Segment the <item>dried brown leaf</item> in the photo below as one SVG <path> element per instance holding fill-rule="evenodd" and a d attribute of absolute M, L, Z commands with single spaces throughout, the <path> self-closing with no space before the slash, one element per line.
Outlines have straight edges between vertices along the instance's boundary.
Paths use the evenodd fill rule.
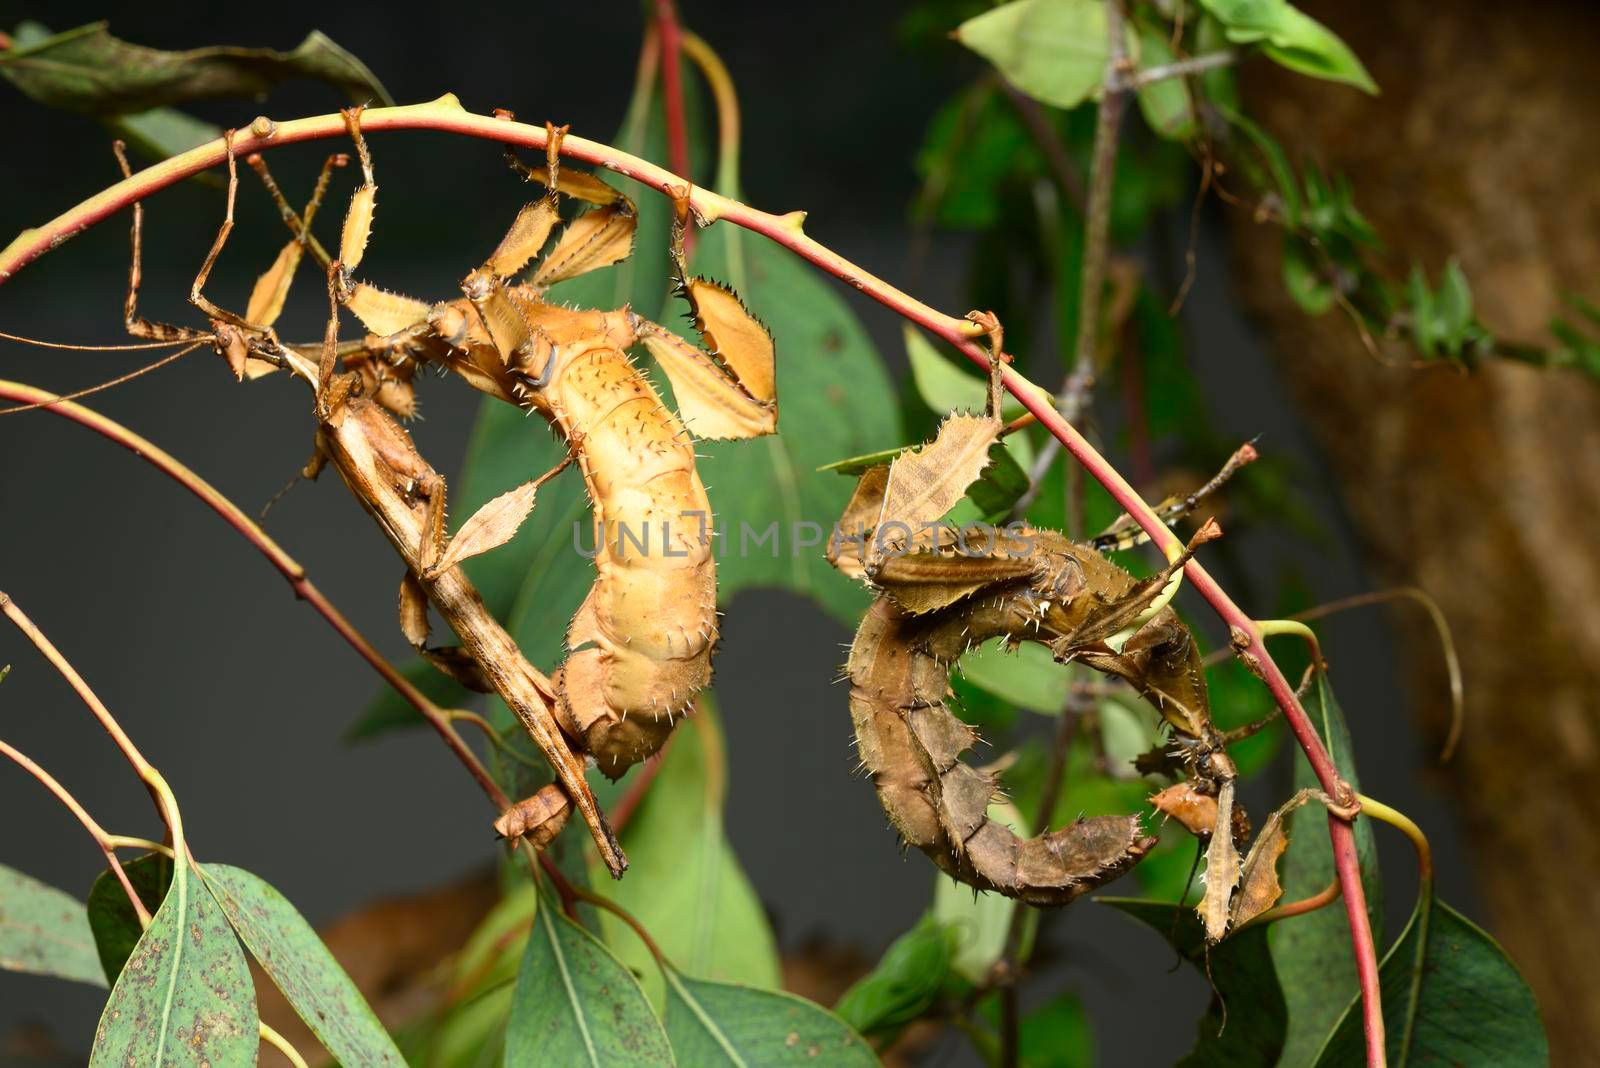
<path fill-rule="evenodd" d="M 1283 891 L 1278 878 L 1276 867 L 1279 859 L 1287 847 L 1289 840 L 1283 825 L 1283 813 L 1275 812 L 1269 819 L 1250 850 L 1244 864 L 1240 886 L 1232 907 L 1231 927 L 1237 928 L 1268 909 L 1278 900 Z"/>
<path fill-rule="evenodd" d="M 842 536 L 830 539 L 826 556 L 832 565 L 848 577 L 859 580 L 867 579 L 863 561 L 866 540 L 871 534 L 881 512 L 889 473 L 889 464 L 882 464 L 868 468 L 862 475 L 836 526 Z"/>
<path fill-rule="evenodd" d="M 407 569 L 400 587 L 398 602 L 400 628 L 407 639 L 415 648 L 421 649 L 425 647 L 431 629 L 429 621 L 429 603 L 422 586 L 415 573 Z"/>
<path fill-rule="evenodd" d="M 1003 424 L 992 416 L 952 415 L 941 426 L 934 440 L 921 448 L 901 455 L 891 464 L 879 526 L 880 534 L 889 535 L 889 524 L 899 524 L 913 531 L 924 524 L 936 521 L 960 500 L 990 462 L 989 450 Z"/>
<path fill-rule="evenodd" d="M 1230 920 L 1230 901 L 1240 878 L 1240 861 L 1231 830 L 1235 788 L 1232 779 L 1220 783 L 1217 801 L 1218 813 L 1206 854 L 1205 894 L 1197 910 L 1203 922 L 1208 940 L 1213 943 L 1220 941 L 1226 934 Z"/>
<path fill-rule="evenodd" d="M 281 249 L 271 268 L 260 276 L 254 286 L 247 305 L 246 320 L 255 326 L 271 327 L 282 312 L 294 273 L 302 259 L 304 248 L 298 241 L 291 241 Z"/>
<path fill-rule="evenodd" d="M 532 480 L 488 501 L 466 521 L 439 558 L 427 571 L 430 579 L 466 560 L 494 549 L 510 541 L 534 507 L 539 480 Z"/>

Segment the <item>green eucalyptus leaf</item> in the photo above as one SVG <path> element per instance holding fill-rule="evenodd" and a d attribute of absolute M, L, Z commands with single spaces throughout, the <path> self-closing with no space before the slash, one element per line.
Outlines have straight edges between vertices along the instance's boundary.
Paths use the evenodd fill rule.
<path fill-rule="evenodd" d="M 954 957 L 961 933 L 928 915 L 889 946 L 875 968 L 847 989 L 833 1009 L 838 1017 L 861 1034 L 890 1041 L 934 1004 L 952 971 Z"/>
<path fill-rule="evenodd" d="M 1197 1044 L 1179 1063 L 1184 1068 L 1233 1068 L 1242 1065 L 1274 1065 L 1283 1049 L 1286 1016 L 1284 994 L 1263 927 L 1247 927 L 1207 950 L 1203 926 L 1194 908 L 1171 903 L 1117 898 L 1098 898 L 1100 902 L 1136 918 L 1167 938 L 1182 957 L 1208 977 L 1213 988 L 1213 999 L 1197 1026 Z"/>
<path fill-rule="evenodd" d="M 956 935 L 950 965 L 955 972 L 974 984 L 982 983 L 988 979 L 993 966 L 1003 954 L 1013 914 L 1019 906 L 1016 900 L 994 893 L 982 893 L 941 874 L 936 876 L 931 916 Z M 1013 806 L 1009 806 L 1015 817 L 1014 827 L 1025 825 Z"/>
<path fill-rule="evenodd" d="M 1330 907 L 1270 927 L 1270 946 L 1288 1008 L 1288 1028 L 1281 1065 L 1309 1065 L 1337 1017 L 1359 988 L 1344 909 Z M 1320 805 L 1301 807 L 1289 820 L 1289 845 L 1279 865 L 1285 901 L 1301 900 L 1322 891 L 1335 877 L 1327 814 Z M 1325 673 L 1318 673 L 1307 709 L 1336 767 L 1353 789 L 1360 790 L 1349 731 Z M 1354 830 L 1374 939 L 1381 943 L 1382 919 L 1382 889 L 1371 819 L 1355 822 Z M 1296 751 L 1294 788 L 1317 787 L 1317 780 L 1304 755 Z"/>
<path fill-rule="evenodd" d="M 98 986 L 106 985 L 84 904 L 72 896 L 9 867 L 0 864 L 0 969 L 59 977 Z"/>
<path fill-rule="evenodd" d="M 861 1036 L 835 1015 L 803 998 L 785 992 L 691 978 L 668 966 L 662 969 L 667 983 L 666 1029 L 679 1064 L 736 1068 L 775 1068 L 818 1065 L 870 1068 L 880 1062 Z"/>
<path fill-rule="evenodd" d="M 218 126 L 193 117 L 175 108 L 158 108 L 138 113 L 113 116 L 104 119 L 105 125 L 120 139 L 126 142 L 136 153 L 150 159 L 165 159 L 223 137 L 224 131 Z"/>
<path fill-rule="evenodd" d="M 781 981 L 776 943 L 765 912 L 723 831 L 728 769 L 725 742 L 711 695 L 701 694 L 698 711 L 681 724 L 662 755 L 662 766 L 621 836 L 630 864 L 628 876 L 608 889 L 607 895 L 651 931 L 665 957 L 687 974 L 702 978 L 776 988 Z M 608 945 L 642 980 L 654 1004 L 660 1005 L 665 992 L 651 968 L 652 956 L 628 926 L 608 912 L 600 912 L 600 930 Z"/>
<path fill-rule="evenodd" d="M 110 871 L 98 874 L 87 898 L 87 916 L 106 981 L 114 984 L 144 932 L 121 882 Z M 152 852 L 124 864 L 124 872 L 147 911 L 153 914 L 162 905 L 173 879 L 174 867 L 172 858 Z"/>
<path fill-rule="evenodd" d="M 1169 140 L 1186 141 L 1198 134 L 1196 112 L 1187 80 L 1181 77 L 1171 77 L 1142 86 L 1137 93 L 1138 104 L 1147 124 L 1158 135 Z M 1137 36 L 1139 66 L 1145 69 L 1172 64 L 1176 59 L 1165 34 L 1148 28 L 1141 28 Z"/>
<path fill-rule="evenodd" d="M 967 682 L 1023 708 L 1046 714 L 1059 714 L 1065 704 L 1069 686 L 1068 672 L 1053 660 L 1047 648 L 1036 643 L 1024 642 L 1013 651 L 1006 649 L 1004 639 L 993 639 L 966 653 L 959 660 L 958 669 Z"/>
<path fill-rule="evenodd" d="M 426 726 L 427 720 L 392 688 L 386 685 L 365 707 L 361 715 L 344 736 L 346 741 L 360 741 L 395 730 Z M 472 695 L 459 683 L 445 675 L 427 661 L 419 657 L 400 666 L 399 672 L 436 705 L 446 708 L 457 706 Z"/>
<path fill-rule="evenodd" d="M 255 1064 L 260 1040 L 254 986 L 243 951 L 226 918 L 181 850 L 175 861 L 170 889 L 117 979 L 102 1013 L 89 1062 L 90 1068 L 121 1068 L 126 1065 L 194 1066 Z"/>
<path fill-rule="evenodd" d="M 1097 1063 L 1093 1027 L 1087 1011 L 1080 1000 L 1072 994 L 1059 994 L 1024 1016 L 1020 1022 L 1018 1042 L 1018 1060 L 1021 1068 L 1090 1068 Z"/>
<path fill-rule="evenodd" d="M 402 1055 L 356 986 L 305 919 L 279 891 L 247 870 L 213 863 L 201 870 L 205 883 L 240 938 L 322 1045 L 344 1065 L 406 1067 Z"/>
<path fill-rule="evenodd" d="M 1497 1068 L 1541 1068 L 1549 1064 L 1548 1045 L 1538 1006 L 1529 987 L 1494 939 L 1433 894 L 1427 885 L 1409 922 L 1379 967 L 1389 1064 L 1493 1065 Z M 1320 1068 L 1362 1064 L 1365 1050 L 1359 999 L 1346 1008 L 1314 1063 Z"/>
<path fill-rule="evenodd" d="M 1006 78 L 1034 98 L 1057 107 L 1072 108 L 1098 94 L 1103 84 L 1109 53 L 1104 0 L 1012 0 L 962 23 L 955 34 L 960 42 L 994 64 Z"/>
<path fill-rule="evenodd" d="M 1313 251 L 1303 242 L 1292 235 L 1286 234 L 1282 246 L 1282 276 L 1285 289 L 1300 308 L 1312 315 L 1320 315 L 1331 309 L 1337 301 L 1338 291 L 1322 274 Z"/>
<path fill-rule="evenodd" d="M 1331 31 L 1284 0 L 1201 0 L 1202 5 L 1223 24 L 1228 39 L 1239 44 L 1259 43 L 1264 54 L 1282 66 L 1310 76 L 1350 85 L 1371 94 L 1378 93 L 1377 86 L 1354 53 Z"/>
<path fill-rule="evenodd" d="M 598 939 L 572 921 L 547 897 L 537 910 L 516 983 L 505 1038 L 506 1065 L 542 1064 L 604 1068 L 622 1063 L 632 1066 L 670 1066 L 675 1063 L 667 1034 L 632 973 Z"/>
<path fill-rule="evenodd" d="M 96 22 L 0 54 L 0 74 L 37 102 L 63 109 L 102 116 L 130 114 L 197 99 L 227 96 L 258 97 L 276 82 L 296 78 L 315 79 L 335 86 L 353 103 L 394 103 L 373 74 L 359 60 L 316 30 L 292 51 L 209 46 L 175 53 L 124 42 L 110 35 L 105 22 Z"/>

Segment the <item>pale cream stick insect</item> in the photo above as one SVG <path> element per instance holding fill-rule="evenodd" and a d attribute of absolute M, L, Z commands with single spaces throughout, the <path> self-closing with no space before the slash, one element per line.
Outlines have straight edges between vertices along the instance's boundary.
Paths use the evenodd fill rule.
<path fill-rule="evenodd" d="M 256 285 L 250 304 L 261 316 L 255 320 L 209 306 L 217 332 L 201 338 L 185 328 L 146 323 L 135 313 L 142 235 L 142 209 L 135 204 L 130 289 L 126 306 L 131 331 L 143 337 L 208 340 L 241 376 L 284 367 L 314 388 L 319 450 L 311 467 L 330 461 L 365 509 L 369 510 L 408 566 L 401 607 L 408 634 L 415 641 L 418 590 L 432 602 L 464 643 L 457 661 L 471 663 L 483 680 L 513 710 L 548 759 L 568 800 L 584 817 L 603 859 L 616 876 L 626 869 L 626 860 L 584 780 L 585 758 L 573 751 L 554 715 L 550 681 L 527 662 L 513 640 L 492 616 L 459 566 L 438 567 L 447 547 L 443 533 L 445 482 L 418 453 L 408 434 L 380 402 L 387 394 L 362 373 L 337 374 L 337 273 L 328 278 L 330 317 L 322 346 L 282 345 L 271 328 L 283 305 L 296 256 L 285 253 Z M 237 188 L 237 165 L 230 153 L 227 216 L 206 264 L 214 263 L 229 234 Z M 522 806 L 516 806 L 506 829 L 548 840 L 549 829 L 530 825 Z M 552 819 L 565 819 L 565 805 L 543 805 Z M 294 243 L 310 246 L 302 223 Z M 204 270 L 194 289 L 203 286 Z"/>
<path fill-rule="evenodd" d="M 678 284 L 708 349 L 700 350 L 626 308 L 614 311 L 575 310 L 544 300 L 550 285 L 624 259 L 631 251 L 636 220 L 632 202 L 592 176 L 559 168 L 560 129 L 550 128 L 545 169 L 524 172 L 547 186 L 546 195 L 524 207 L 488 261 L 463 279 L 461 298 L 434 304 L 380 290 L 354 278 L 370 233 L 376 188 L 358 109 L 345 112 L 365 179 L 351 201 L 333 274 L 336 298 L 372 331 L 365 358 L 369 378 L 407 377 L 419 363 L 433 362 L 450 369 L 484 392 L 543 414 L 569 442 L 595 511 L 598 579 L 567 632 L 570 655 L 554 677 L 560 724 L 612 778 L 656 751 L 708 681 L 717 631 L 715 567 L 709 536 L 710 504 L 695 465 L 692 438 L 745 438 L 774 432 L 777 418 L 772 339 L 729 288 L 688 275 L 682 252 L 688 193 L 679 198 L 674 248 Z M 640 342 L 650 351 L 670 379 L 681 416 L 668 409 L 626 352 Z M 502 499 L 504 537 L 470 546 L 477 553 L 507 540 L 533 503 L 531 489 L 525 498 Z M 557 224 L 563 191 L 595 206 L 569 224 L 555 247 L 540 255 Z M 659 532 L 665 542 L 651 552 L 636 541 L 640 532 Z M 424 577 L 468 555 L 444 550 Z M 526 282 L 513 279 L 537 260 Z"/>
<path fill-rule="evenodd" d="M 332 322 L 316 371 L 321 448 L 412 565 L 402 589 L 401 614 L 405 634 L 445 671 L 501 693 L 546 752 L 616 872 L 621 858 L 586 790 L 570 771 L 571 751 L 527 699 L 506 696 L 532 685 L 555 702 L 560 729 L 612 776 L 656 750 L 708 680 L 716 633 L 715 572 L 707 535 L 709 508 L 686 429 L 704 437 L 747 437 L 776 429 L 772 339 L 724 286 L 686 276 L 681 247 L 687 197 L 680 198 L 674 249 L 680 287 L 712 352 L 701 351 L 629 311 L 579 312 L 543 301 L 545 287 L 620 259 L 631 251 L 635 212 L 627 199 L 588 175 L 559 171 L 560 131 L 551 130 L 543 198 L 525 207 L 491 259 L 463 282 L 464 298 L 432 306 L 352 280 L 369 236 L 376 189 L 357 109 L 346 114 L 366 179 L 351 199 L 337 261 L 323 251 L 255 160 L 295 237 L 257 286 L 251 302 L 259 317 L 225 317 L 241 338 L 237 370 L 260 373 L 307 354 L 279 344 L 271 330 L 301 254 L 307 250 L 328 268 L 332 303 L 350 308 L 375 333 L 357 344 L 339 345 Z M 492 653 L 463 631 L 488 632 L 481 603 L 459 620 L 441 602 L 440 584 L 462 560 L 505 543 L 532 508 L 536 487 L 555 470 L 490 502 L 446 545 L 443 534 L 443 482 L 382 410 L 411 414 L 410 376 L 427 359 L 441 363 L 488 393 L 542 411 L 569 439 L 603 529 L 674 529 L 672 545 L 653 555 L 608 538 L 597 562 L 600 577 L 568 633 L 572 654 L 549 687 L 531 667 L 519 680 L 494 679 Z M 561 190 L 600 206 L 572 223 L 526 284 L 507 281 L 537 256 L 556 225 Z M 684 421 L 669 411 L 624 353 L 642 341 L 671 378 Z M 464 641 L 464 655 L 427 647 L 426 600 L 433 600 Z M 404 498 L 427 505 L 413 524 L 374 490 L 383 470 L 404 475 Z M 334 380 L 339 356 L 358 376 Z M 236 179 L 230 157 L 230 221 Z M 226 239 L 226 222 L 208 264 Z"/>

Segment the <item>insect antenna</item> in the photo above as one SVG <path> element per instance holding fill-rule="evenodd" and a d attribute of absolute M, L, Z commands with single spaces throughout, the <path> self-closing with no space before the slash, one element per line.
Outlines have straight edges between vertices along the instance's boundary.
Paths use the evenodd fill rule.
<path fill-rule="evenodd" d="M 41 401 L 0 409 L 0 416 L 15 414 L 55 404 L 64 401 L 74 400 L 112 388 L 159 369 L 204 346 L 210 342 L 210 337 L 191 342 L 183 348 L 135 371 L 81 390 L 59 396 L 47 401 Z"/>
<path fill-rule="evenodd" d="M 1177 927 L 1186 905 L 1189 892 L 1202 859 L 1205 854 L 1205 844 L 1196 836 L 1196 852 L 1187 878 L 1184 884 L 1168 935 L 1169 944 L 1176 946 Z M 1172 967 L 1168 969 L 1169 974 L 1177 970 L 1185 959 L 1180 950 Z"/>
<path fill-rule="evenodd" d="M 146 342 L 93 345 L 54 342 L 22 336 L 0 331 L 0 340 L 6 340 L 49 349 L 80 351 L 128 351 L 156 349 L 188 344 L 192 342 L 208 343 L 214 339 L 213 335 L 176 338 Z"/>

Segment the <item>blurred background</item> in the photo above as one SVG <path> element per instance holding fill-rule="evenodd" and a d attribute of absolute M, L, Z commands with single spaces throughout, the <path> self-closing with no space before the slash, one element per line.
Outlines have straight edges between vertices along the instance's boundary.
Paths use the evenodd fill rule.
<path fill-rule="evenodd" d="M 1600 389 L 1578 374 L 1492 360 L 1473 372 L 1374 358 L 1342 316 L 1308 317 L 1279 281 L 1279 231 L 1212 197 L 1194 215 L 1194 281 L 1177 320 L 1212 433 L 1222 442 L 1256 441 L 1293 498 L 1294 523 L 1227 516 L 1225 584 L 1247 610 L 1265 616 L 1403 582 L 1423 586 L 1444 608 L 1466 668 L 1466 733 L 1453 762 L 1438 763 L 1450 705 L 1436 637 L 1420 611 L 1376 608 L 1319 623 L 1367 792 L 1411 814 L 1434 841 L 1441 894 L 1500 938 L 1539 996 L 1559 1063 L 1580 1063 L 1600 1038 L 1600 1003 L 1584 978 L 1595 952 L 1600 676 L 1600 563 L 1591 548 L 1600 509 Z M 377 681 L 248 545 L 147 465 L 66 421 L 35 413 L 0 417 L 0 583 L 74 662 L 177 789 L 201 856 L 250 865 L 359 961 L 351 972 L 399 995 L 460 942 L 493 899 L 495 846 L 481 798 L 432 736 L 417 730 L 346 742 Z M 1600 143 L 1582 133 L 1600 100 L 1592 70 L 1600 19 L 1586 4 L 1408 3 L 1306 6 L 1360 54 L 1384 93 L 1371 98 L 1255 61 L 1240 74 L 1246 107 L 1293 152 L 1350 177 L 1357 203 L 1400 263 L 1461 261 L 1483 319 L 1501 336 L 1539 341 L 1565 290 L 1600 298 Z M 687 3 L 681 17 L 722 53 L 741 95 L 745 198 L 769 211 L 808 210 L 808 233 L 935 306 L 959 315 L 985 287 L 982 230 L 913 224 L 919 153 L 936 112 L 983 69 L 982 61 L 890 5 Z M 796 593 L 754 590 L 728 605 L 715 684 L 731 758 L 727 832 L 774 924 L 790 985 L 826 1003 L 928 907 L 933 871 L 921 856 L 901 857 L 869 784 L 854 775 L 845 687 L 833 683 L 850 631 Z M 0 3 L 0 29 L 34 18 L 60 30 L 105 17 L 121 38 L 170 49 L 225 43 L 288 48 L 318 28 L 362 58 L 402 104 L 453 92 L 474 112 L 503 107 L 605 141 L 626 111 L 643 24 L 634 4 L 412 9 L 403 19 L 331 4 L 220 8 Z M 400 292 L 443 297 L 494 245 L 526 195 L 491 145 L 420 132 L 374 137 L 381 207 L 365 273 Z M 312 422 L 298 386 L 273 379 L 240 387 L 215 359 L 200 354 L 87 402 L 159 443 L 252 512 L 290 480 L 310 454 Z M 1153 932 L 1086 902 L 1048 928 L 1040 965 L 1088 1008 L 1103 1065 L 1169 1063 L 1188 1049 L 1209 989 Z M 156 834 L 145 794 L 79 704 L 19 636 L 0 633 L 0 734 L 59 775 L 100 820 L 123 834 Z M 290 490 L 265 524 L 344 611 L 394 659 L 410 654 L 393 621 L 398 562 L 339 485 L 329 479 Z M 114 217 L 41 260 L 0 289 L 0 330 L 66 342 L 118 342 L 127 263 L 126 217 Z M 91 119 L 47 110 L 0 85 L 7 146 L 0 169 L 0 233 L 39 224 L 116 179 L 107 132 Z M 221 189 L 190 181 L 148 202 L 143 314 L 201 327 L 182 298 L 221 218 Z M 25 775 L 0 767 L 0 861 L 77 893 L 103 868 L 81 829 Z M 0 1065 L 53 1046 L 83 1056 L 104 994 L 88 987 L 0 972 Z M 238 225 L 209 292 L 235 307 L 282 242 L 273 207 L 249 179 L 241 185 Z M 54 352 L 0 342 L 0 376 L 65 392 L 133 368 L 140 354 Z M 464 457 L 479 398 L 455 382 L 427 379 L 416 439 L 434 466 L 453 477 Z M 330 111 L 339 97 L 317 84 L 286 83 L 264 104 L 213 101 L 193 110 L 222 125 Z M 1128 255 L 1181 275 L 1191 232 L 1192 185 L 1179 189 Z M 1380 832 L 1391 935 L 1408 915 L 1415 879 L 1408 845 Z M 899 383 L 907 366 L 899 319 L 839 285 Z M 279 329 L 290 338 L 319 336 L 323 304 L 307 271 Z M 326 145 L 274 151 L 270 162 L 286 190 L 308 188 Z M 1129 463 L 1118 394 L 1105 391 L 1096 408 L 1112 462 Z M 968 1064 L 962 1041 L 932 1034 L 907 1052 L 915 1064 Z M 1261 813 L 1288 793 L 1287 746 L 1247 797 Z M 1021 355 L 1048 366 L 1061 342 L 1043 309 Z M 1159 441 L 1146 478 L 1204 467 Z M 1215 618 L 1197 601 L 1187 614 L 1215 645 Z M 342 212 L 348 173 L 328 201 Z"/>

